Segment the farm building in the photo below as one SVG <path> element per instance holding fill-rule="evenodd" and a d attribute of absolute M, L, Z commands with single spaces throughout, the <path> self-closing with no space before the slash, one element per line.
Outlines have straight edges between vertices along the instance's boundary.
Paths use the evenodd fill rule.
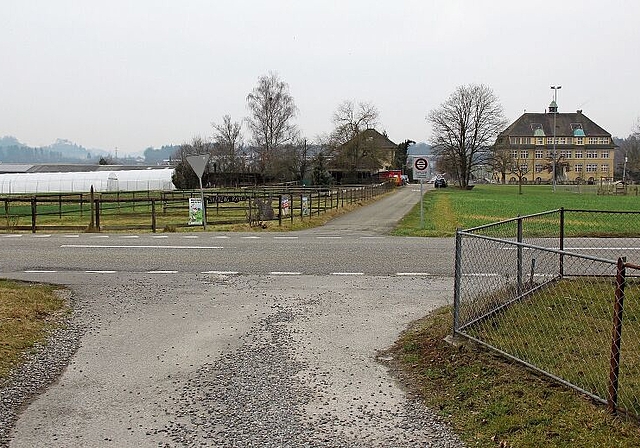
<path fill-rule="evenodd" d="M 102 165 L 98 166 L 86 165 L 22 165 L 0 164 L 0 194 L 51 193 L 71 193 L 89 192 L 92 186 L 96 192 L 121 191 L 170 190 L 176 189 L 171 180 L 174 169 L 165 167 L 134 167 Z"/>

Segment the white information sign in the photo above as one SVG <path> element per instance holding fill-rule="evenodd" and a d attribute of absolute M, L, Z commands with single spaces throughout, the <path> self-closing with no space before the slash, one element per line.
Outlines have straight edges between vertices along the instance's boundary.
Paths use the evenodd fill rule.
<path fill-rule="evenodd" d="M 413 166 L 413 179 L 424 179 L 428 178 L 429 172 L 429 164 L 427 158 L 423 156 L 418 156 L 414 159 Z"/>

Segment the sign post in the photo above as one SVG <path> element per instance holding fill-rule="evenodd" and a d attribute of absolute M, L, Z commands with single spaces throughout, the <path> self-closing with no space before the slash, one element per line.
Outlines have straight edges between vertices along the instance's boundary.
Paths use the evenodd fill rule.
<path fill-rule="evenodd" d="M 424 227 L 424 204 L 423 200 L 424 180 L 428 175 L 428 159 L 424 156 L 418 156 L 414 159 L 413 168 L 413 177 L 420 179 L 420 225 L 422 230 Z"/>
<path fill-rule="evenodd" d="M 205 154 L 203 155 L 195 155 L 187 156 L 187 160 L 190 165 L 197 176 L 199 181 L 201 197 L 200 200 L 201 200 L 200 205 L 202 208 L 202 222 L 204 230 L 206 230 L 206 204 L 204 199 L 204 195 L 202 179 L 203 174 L 208 162 L 209 158 L 209 154 Z M 197 204 L 193 204 L 197 206 Z M 191 203 L 190 208 L 191 210 Z"/>

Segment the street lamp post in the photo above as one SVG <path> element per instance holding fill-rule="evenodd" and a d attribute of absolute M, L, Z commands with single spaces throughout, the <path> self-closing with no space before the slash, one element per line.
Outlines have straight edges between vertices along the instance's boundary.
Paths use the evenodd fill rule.
<path fill-rule="evenodd" d="M 551 86 L 550 88 L 554 91 L 553 114 L 554 114 L 553 118 L 553 145 L 552 158 L 553 156 L 552 165 L 552 179 L 553 191 L 555 194 L 556 188 L 556 128 L 557 106 L 557 90 L 561 89 L 562 86 Z"/>
<path fill-rule="evenodd" d="M 628 159 L 627 155 L 625 153 L 623 168 L 622 183 L 625 184 L 626 171 L 626 167 Z"/>

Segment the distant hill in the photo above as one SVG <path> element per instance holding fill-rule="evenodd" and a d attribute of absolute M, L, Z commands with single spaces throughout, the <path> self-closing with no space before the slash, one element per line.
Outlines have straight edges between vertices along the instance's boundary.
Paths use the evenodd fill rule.
<path fill-rule="evenodd" d="M 428 155 L 432 154 L 432 147 L 426 143 L 422 142 L 419 142 L 415 144 L 408 147 L 407 154 L 410 155 Z"/>
<path fill-rule="evenodd" d="M 86 148 L 67 139 L 58 139 L 50 145 L 39 147 L 31 147 L 19 141 L 15 136 L 2 136 L 0 140 L 0 163 L 87 163 L 91 164 L 98 163 L 101 157 L 112 159 L 112 152 L 96 148 Z M 121 155 L 117 160 L 154 165 L 161 161 L 169 158 L 180 147 L 171 145 L 166 145 L 157 150 L 153 148 L 147 148 L 144 153 L 145 159 L 143 163 L 140 155 L 132 154 Z"/>
<path fill-rule="evenodd" d="M 7 147 L 16 146 L 20 147 L 21 146 L 27 146 L 23 144 L 18 140 L 18 139 L 12 136 L 3 136 L 5 137 L 0 137 L 0 148 Z"/>

